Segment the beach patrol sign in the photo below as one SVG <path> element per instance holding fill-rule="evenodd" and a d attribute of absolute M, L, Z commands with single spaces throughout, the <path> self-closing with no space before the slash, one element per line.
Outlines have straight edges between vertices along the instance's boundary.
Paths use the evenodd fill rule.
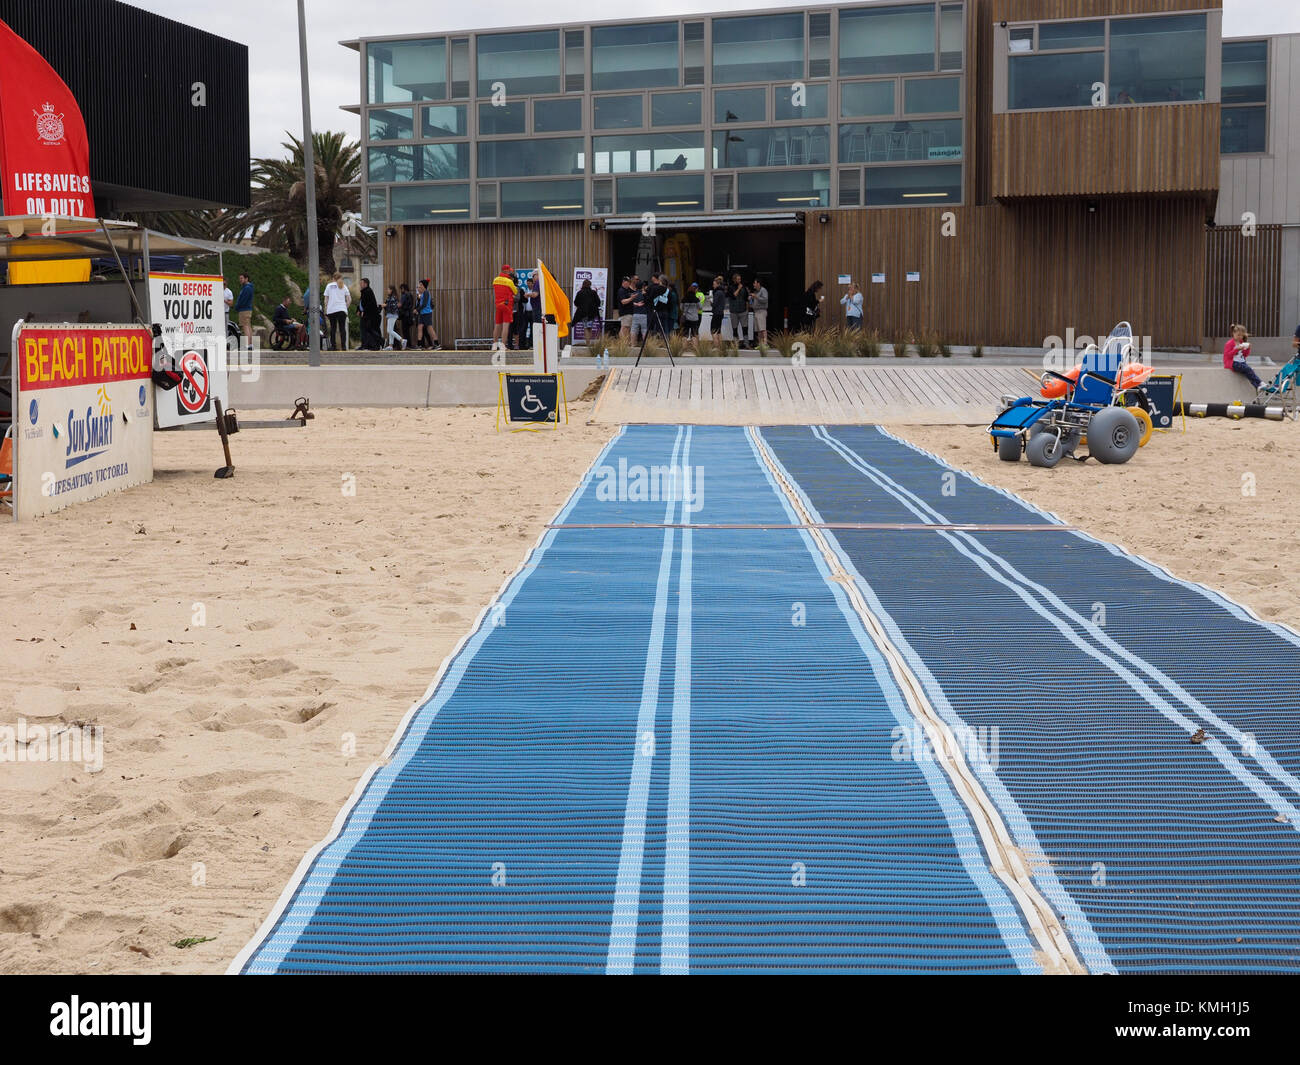
<path fill-rule="evenodd" d="M 562 422 L 568 422 L 563 373 L 536 374 L 500 372 L 497 428 L 499 432 L 502 420 L 517 427 L 511 431 L 534 430 L 545 427 L 558 428 Z"/>
<path fill-rule="evenodd" d="M 75 503 L 153 480 L 153 388 L 151 378 L 152 338 L 147 330 L 133 326 L 106 325 L 49 327 L 20 325 L 14 331 L 14 517 L 21 520 L 57 511 Z"/>

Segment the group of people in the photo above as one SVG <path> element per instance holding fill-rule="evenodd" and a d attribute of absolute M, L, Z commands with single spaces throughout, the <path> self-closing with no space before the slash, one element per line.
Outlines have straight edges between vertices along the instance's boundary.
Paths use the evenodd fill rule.
<path fill-rule="evenodd" d="M 533 347 L 533 325 L 542 322 L 542 305 L 537 272 L 531 272 L 525 277 L 508 264 L 504 264 L 492 283 L 494 311 L 492 343 L 494 348 L 503 347 L 509 350 L 522 350 Z"/>
<path fill-rule="evenodd" d="M 724 322 L 730 322 L 732 338 L 743 343 L 749 313 L 754 315 L 753 342 L 759 346 L 766 345 L 770 296 L 760 277 L 746 283 L 740 273 L 733 273 L 729 282 L 720 274 L 715 276 L 707 294 L 697 283 L 691 283 L 681 297 L 664 272 L 654 272 L 646 281 L 635 275 L 624 276 L 614 298 L 614 309 L 619 322 L 619 336 L 632 343 L 642 342 L 647 336 L 668 335 L 677 331 L 685 338 L 698 338 L 706 311 L 710 317 L 710 333 L 716 341 L 722 339 Z"/>
<path fill-rule="evenodd" d="M 406 283 L 389 287 L 382 306 L 369 278 L 362 277 L 359 290 L 360 350 L 405 350 L 414 346 L 424 350 L 438 350 L 441 345 L 433 325 L 434 303 L 429 279 L 421 279 L 414 294 Z M 340 272 L 336 272 L 324 289 L 322 307 L 328 326 L 328 336 L 322 331 L 322 340 L 333 350 L 348 350 L 350 346 L 348 316 L 353 294 Z M 291 339 L 295 346 L 304 347 L 308 342 L 307 326 L 292 315 L 293 298 L 286 295 L 274 311 L 273 322 L 275 332 Z M 308 295 L 305 291 L 302 297 L 304 320 L 308 316 Z M 240 314 L 241 328 L 246 321 Z"/>

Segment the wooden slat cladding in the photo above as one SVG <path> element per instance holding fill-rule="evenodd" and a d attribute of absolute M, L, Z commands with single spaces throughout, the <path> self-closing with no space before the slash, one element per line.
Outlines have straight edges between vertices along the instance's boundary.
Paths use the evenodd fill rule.
<path fill-rule="evenodd" d="M 990 193 L 994 198 L 1044 196 L 1082 196 L 1143 193 L 1196 192 L 1212 198 L 1219 187 L 1219 104 L 1197 104 L 1143 107 L 1105 107 L 1077 110 L 991 114 L 989 143 Z"/>
<path fill-rule="evenodd" d="M 831 221 L 821 225 L 813 212 L 806 215 L 807 280 L 823 279 L 833 292 L 835 276 L 847 272 L 869 283 L 871 272 L 885 272 L 886 285 L 863 284 L 866 325 L 883 333 L 933 333 L 953 344 L 1036 346 L 1072 327 L 1078 335 L 1104 336 L 1117 321 L 1126 319 L 1158 346 L 1198 348 L 1203 334 L 1205 287 L 1205 206 L 1194 198 L 1103 200 L 1095 214 L 1078 200 L 1047 200 L 953 208 L 955 235 L 943 236 L 945 208 L 829 212 Z M 828 321 L 838 321 L 833 298 L 829 300 Z M 907 271 L 920 271 L 920 282 L 906 282 Z"/>
<path fill-rule="evenodd" d="M 1209 337 L 1227 337 L 1231 324 L 1242 323 L 1254 334 L 1271 336 L 1285 334 L 1288 330 L 1281 320 L 1283 226 L 1279 225 L 1258 225 L 1250 236 L 1239 226 L 1215 227 L 1208 232 L 1206 246 L 1206 312 L 1205 335 Z"/>
<path fill-rule="evenodd" d="M 1038 21 L 1077 18 L 1096 18 L 1111 15 L 1157 14 L 1185 11 L 1218 10 L 1222 8 L 1222 0 L 969 0 L 977 15 L 989 21 Z"/>
<path fill-rule="evenodd" d="M 456 338 L 491 336 L 493 315 L 491 283 L 503 264 L 530 269 L 540 257 L 561 284 L 569 289 L 575 267 L 607 265 L 610 256 L 609 237 L 604 230 L 591 231 L 584 220 L 549 222 L 497 222 L 461 225 L 399 225 L 397 238 L 385 241 L 385 283 L 396 284 L 404 280 L 414 289 L 419 278 L 431 278 L 436 303 L 435 324 L 445 344 Z"/>

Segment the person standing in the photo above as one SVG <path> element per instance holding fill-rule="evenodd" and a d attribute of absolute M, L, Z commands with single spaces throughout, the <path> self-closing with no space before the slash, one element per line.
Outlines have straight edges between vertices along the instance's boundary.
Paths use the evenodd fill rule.
<path fill-rule="evenodd" d="M 750 306 L 754 316 L 754 327 L 758 348 L 766 347 L 767 339 L 767 320 L 770 300 L 768 291 L 762 284 L 760 279 L 755 278 L 751 284 Z"/>
<path fill-rule="evenodd" d="M 248 274 L 242 272 L 239 276 L 240 291 L 235 304 L 235 310 L 241 332 L 248 349 L 251 350 L 253 337 L 251 322 L 255 290 Z"/>
<path fill-rule="evenodd" d="M 816 280 L 804 294 L 802 302 L 803 327 L 804 331 L 812 331 L 816 328 L 820 314 L 821 304 L 825 297 L 821 294 L 821 290 L 824 286 L 822 281 Z"/>
<path fill-rule="evenodd" d="M 722 337 L 722 329 L 723 321 L 726 311 L 726 288 L 721 274 L 714 277 L 710 294 L 711 333 L 713 340 L 720 341 Z"/>
<path fill-rule="evenodd" d="M 403 351 L 411 346 L 412 339 L 412 331 L 416 324 L 415 301 L 407 283 L 402 283 L 399 287 L 398 308 L 399 330 L 401 336 Z"/>
<path fill-rule="evenodd" d="M 702 296 L 696 283 L 692 283 L 688 288 L 681 306 L 681 320 L 680 331 L 685 338 L 698 338 L 701 316 Z"/>
<path fill-rule="evenodd" d="M 382 348 L 382 337 L 380 332 L 381 312 L 377 297 L 368 279 L 363 277 L 360 283 L 360 294 L 359 298 L 361 327 L 360 349 L 372 351 Z"/>
<path fill-rule="evenodd" d="M 399 307 L 400 301 L 396 287 L 390 285 L 384 303 L 384 350 L 402 350 L 402 339 L 396 328 L 399 318 Z"/>
<path fill-rule="evenodd" d="M 648 331 L 648 315 L 649 305 L 647 297 L 647 287 L 645 283 L 634 277 L 635 289 L 631 303 L 632 311 L 631 342 L 635 343 L 646 338 Z"/>
<path fill-rule="evenodd" d="M 517 289 L 513 268 L 508 264 L 504 264 L 492 283 L 494 310 L 492 347 L 504 349 L 508 346 L 509 335 L 514 315 L 514 306 Z"/>
<path fill-rule="evenodd" d="M 727 304 L 733 339 L 740 346 L 744 341 L 744 331 L 748 310 L 748 294 L 741 276 L 738 272 L 733 274 L 727 295 Z"/>
<path fill-rule="evenodd" d="M 416 312 L 418 316 L 417 333 L 417 343 L 421 350 L 436 350 L 440 345 L 434 329 L 434 302 L 431 291 L 429 278 L 419 281 L 416 303 Z"/>
<path fill-rule="evenodd" d="M 583 323 L 584 337 L 589 346 L 603 336 L 600 297 L 589 278 L 584 280 L 574 297 L 573 306 L 574 323 Z"/>
<path fill-rule="evenodd" d="M 540 279 L 536 271 L 530 276 L 527 287 L 527 313 L 529 321 L 529 345 L 531 346 L 533 342 L 532 338 L 538 325 L 543 322 L 541 299 L 539 285 Z"/>
<path fill-rule="evenodd" d="M 349 349 L 348 330 L 348 310 L 351 300 L 350 290 L 344 282 L 341 273 L 335 272 L 330 283 L 325 287 L 324 294 L 325 312 L 330 324 L 330 345 L 332 349 L 345 351 Z"/>
<path fill-rule="evenodd" d="M 863 299 L 862 292 L 856 283 L 850 282 L 848 290 L 840 301 L 845 310 L 847 329 L 851 331 L 862 329 Z"/>
<path fill-rule="evenodd" d="M 620 338 L 626 341 L 630 339 L 632 320 L 632 304 L 635 296 L 634 277 L 625 277 L 620 284 L 616 297 L 616 309 L 620 324 Z"/>

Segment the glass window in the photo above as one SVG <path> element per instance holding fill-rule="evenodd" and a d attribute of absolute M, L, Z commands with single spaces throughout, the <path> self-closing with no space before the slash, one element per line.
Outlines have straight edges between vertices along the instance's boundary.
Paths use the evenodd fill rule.
<path fill-rule="evenodd" d="M 457 99 L 462 99 L 470 96 L 469 75 L 469 42 L 467 38 L 458 38 L 452 40 L 451 51 L 451 97 Z"/>
<path fill-rule="evenodd" d="M 896 113 L 895 96 L 895 80 L 857 83 L 842 83 L 841 88 L 841 104 L 840 115 L 845 118 L 858 117 L 890 116 Z"/>
<path fill-rule="evenodd" d="M 494 92 L 494 84 L 503 84 L 509 97 L 560 92 L 561 68 L 559 30 L 540 31 L 481 35 L 477 36 L 478 96 L 491 96 Z"/>
<path fill-rule="evenodd" d="M 539 133 L 578 131 L 582 130 L 582 102 L 580 98 L 563 98 L 534 101 L 534 132 Z"/>
<path fill-rule="evenodd" d="M 478 213 L 480 218 L 496 218 L 498 213 L 497 204 L 497 185 L 493 183 L 481 183 L 478 187 Z"/>
<path fill-rule="evenodd" d="M 932 79 L 913 79 L 904 81 L 904 114 L 951 113 L 960 112 L 960 78 L 934 78 Z"/>
<path fill-rule="evenodd" d="M 423 113 L 422 136 L 427 139 L 435 139 L 445 136 L 460 137 L 466 135 L 466 105 L 446 105 L 426 107 Z"/>
<path fill-rule="evenodd" d="M 678 85 L 678 22 L 592 27 L 592 86 L 594 90 L 628 89 L 673 86 Z"/>
<path fill-rule="evenodd" d="M 794 120 L 825 119 L 828 115 L 828 87 L 824 82 L 813 84 L 803 84 L 801 91 L 788 84 L 775 87 L 774 121 Z"/>
<path fill-rule="evenodd" d="M 526 102 L 521 100 L 501 104 L 483 103 L 478 104 L 478 133 L 483 136 L 500 135 L 522 135 L 526 129 Z"/>
<path fill-rule="evenodd" d="M 388 220 L 388 198 L 386 189 L 373 189 L 368 190 L 368 217 L 371 222 Z"/>
<path fill-rule="evenodd" d="M 373 141 L 389 141 L 413 138 L 414 126 L 413 108 L 397 108 L 395 109 L 372 109 L 368 112 L 369 138 Z"/>
<path fill-rule="evenodd" d="M 697 92 L 683 92 L 679 93 L 656 93 L 651 96 L 651 126 L 699 125 L 702 121 L 701 108 L 701 94 Z"/>
<path fill-rule="evenodd" d="M 704 81 L 704 22 L 686 22 L 683 27 L 684 54 L 683 59 L 684 85 L 702 85 Z"/>
<path fill-rule="evenodd" d="M 714 210 L 730 210 L 735 208 L 734 195 L 734 175 L 728 174 L 715 174 L 712 179 L 712 201 Z"/>
<path fill-rule="evenodd" d="M 962 168 L 958 166 L 931 166 L 874 167 L 866 169 L 866 206 L 912 206 L 960 202 Z"/>
<path fill-rule="evenodd" d="M 715 132 L 713 145 L 715 166 L 722 169 L 776 166 L 799 166 L 829 163 L 829 126 L 782 126 L 769 128 L 752 128 Z"/>
<path fill-rule="evenodd" d="M 366 44 L 370 104 L 444 99 L 446 95 L 446 42 L 444 38 L 425 40 Z"/>
<path fill-rule="evenodd" d="M 805 39 L 803 12 L 787 14 L 718 18 L 713 19 L 713 82 L 717 84 L 798 79 L 804 76 Z"/>
<path fill-rule="evenodd" d="M 593 210 L 596 215 L 614 213 L 613 190 L 613 179 L 606 178 L 593 181 Z"/>
<path fill-rule="evenodd" d="M 424 220 L 450 220 L 469 217 L 469 184 L 394 187 L 391 191 L 392 201 L 391 221 Z"/>
<path fill-rule="evenodd" d="M 831 75 L 830 44 L 831 12 L 818 12 L 809 14 L 809 38 L 808 69 L 807 73 L 810 78 L 827 77 Z"/>
<path fill-rule="evenodd" d="M 766 90 L 759 88 L 751 89 L 722 90 L 714 92 L 714 124 L 728 124 L 742 122 L 759 122 L 767 120 L 766 107 Z"/>
<path fill-rule="evenodd" d="M 468 177 L 468 146 L 465 142 L 444 144 L 369 148 L 368 165 L 368 177 L 370 182 L 403 182 L 441 180 Z"/>
<path fill-rule="evenodd" d="M 1013 54 L 1020 53 L 1031 53 L 1034 49 L 1034 41 L 1035 31 L 1033 26 L 1012 28 L 1009 32 L 1009 52 Z"/>
<path fill-rule="evenodd" d="M 593 125 L 595 129 L 640 128 L 643 124 L 643 97 L 639 95 L 628 95 L 624 96 L 603 96 L 593 97 Z"/>
<path fill-rule="evenodd" d="M 963 10 L 961 5 L 944 5 L 940 12 L 940 70 L 962 70 L 964 50 L 963 25 Z"/>
<path fill-rule="evenodd" d="M 499 178 L 578 174 L 585 170 L 585 140 L 581 137 L 482 142 L 478 144 L 478 175 L 483 178 Z"/>
<path fill-rule="evenodd" d="M 583 180 L 556 180 L 549 181 L 507 182 L 500 186 L 501 206 L 501 216 L 505 218 L 531 216 L 549 217 L 585 214 Z"/>
<path fill-rule="evenodd" d="M 1267 79 L 1268 43 L 1264 41 L 1249 41 L 1245 42 L 1224 42 L 1222 46 L 1222 92 L 1221 99 L 1223 104 L 1250 103 L 1262 103 L 1266 101 Z"/>
<path fill-rule="evenodd" d="M 688 175 L 622 178 L 617 181 L 618 204 L 620 212 L 633 214 L 664 209 L 672 211 L 703 211 L 705 178 L 701 175 Z"/>
<path fill-rule="evenodd" d="M 1038 51 L 1103 48 L 1105 43 L 1105 25 L 1103 20 L 1083 22 L 1044 23 L 1038 26 Z"/>
<path fill-rule="evenodd" d="M 565 92 L 583 92 L 586 86 L 585 34 L 583 30 L 565 30 Z"/>
<path fill-rule="evenodd" d="M 859 206 L 861 197 L 860 189 L 861 179 L 861 172 L 856 169 L 845 169 L 839 171 L 838 180 L 838 206 L 847 207 Z"/>
<path fill-rule="evenodd" d="M 846 76 L 931 71 L 936 69 L 935 42 L 935 8 L 931 4 L 843 11 L 840 15 L 839 48 L 839 75 Z"/>
<path fill-rule="evenodd" d="M 693 132 L 595 137 L 593 143 L 593 173 L 638 173 L 687 170 L 703 170 L 705 163 L 703 132 Z"/>
<path fill-rule="evenodd" d="M 1110 26 L 1110 93 L 1112 103 L 1143 103 L 1204 100 L 1206 61 L 1206 18 L 1204 14 L 1111 19 Z"/>
<path fill-rule="evenodd" d="M 1224 107 L 1221 118 L 1221 153 L 1226 154 L 1249 154 L 1264 153 L 1267 149 L 1266 106 Z"/>
<path fill-rule="evenodd" d="M 887 122 L 868 124 L 847 124 L 839 126 L 839 159 L 845 163 L 874 163 L 913 160 L 960 160 L 962 156 L 962 122 L 959 118 L 946 120 Z"/>
<path fill-rule="evenodd" d="M 737 176 L 739 188 L 737 205 L 741 209 L 780 209 L 789 210 L 801 207 L 829 206 L 830 171 L 826 170 L 778 170 L 774 171 L 742 173 Z"/>
<path fill-rule="evenodd" d="M 1094 92 L 1093 84 L 1104 81 L 1104 52 L 1083 52 L 1046 55 L 1010 56 L 1008 74 L 1008 109 L 1013 110 L 1040 109 L 1090 106 Z"/>

